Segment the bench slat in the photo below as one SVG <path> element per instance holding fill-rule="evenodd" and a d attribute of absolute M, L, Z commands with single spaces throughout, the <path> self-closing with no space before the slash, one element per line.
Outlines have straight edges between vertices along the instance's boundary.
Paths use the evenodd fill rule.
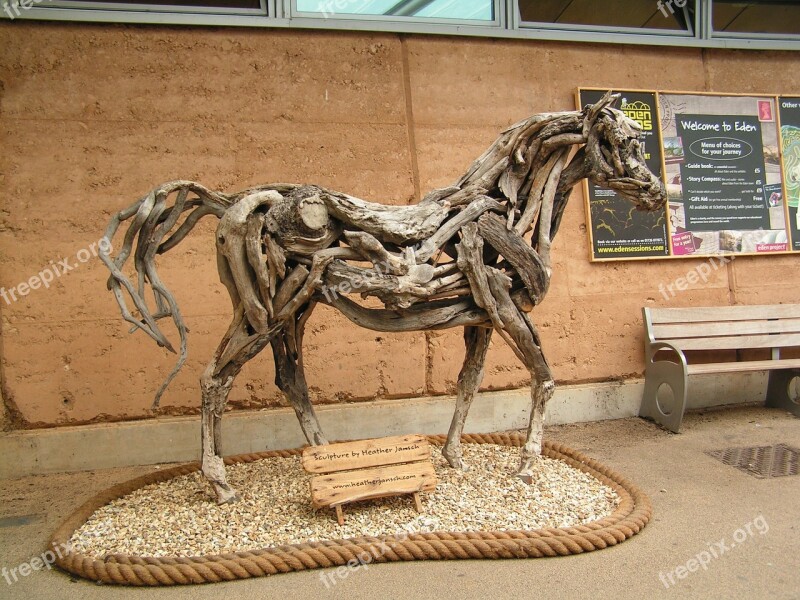
<path fill-rule="evenodd" d="M 759 335 L 701 338 L 670 338 L 659 340 L 670 343 L 682 350 L 727 350 L 765 348 L 774 348 L 800 346 L 800 334 L 778 334 L 774 335 Z"/>
<path fill-rule="evenodd" d="M 652 327 L 652 332 L 655 340 L 670 338 L 685 338 L 715 336 L 764 334 L 773 333 L 800 333 L 800 318 L 794 319 L 734 321 L 721 322 L 657 324 Z"/>
<path fill-rule="evenodd" d="M 795 319 L 800 318 L 800 304 L 784 304 L 778 305 L 727 306 L 717 307 L 671 308 L 647 308 L 652 324 L 699 322 L 709 322 L 732 321 L 783 318 Z"/>
<path fill-rule="evenodd" d="M 725 373 L 747 371 L 762 371 L 778 369 L 800 368 L 800 359 L 783 359 L 779 360 L 746 361 L 742 362 L 733 361 L 722 363 L 694 364 L 689 364 L 687 370 L 689 374 L 717 373 Z"/>

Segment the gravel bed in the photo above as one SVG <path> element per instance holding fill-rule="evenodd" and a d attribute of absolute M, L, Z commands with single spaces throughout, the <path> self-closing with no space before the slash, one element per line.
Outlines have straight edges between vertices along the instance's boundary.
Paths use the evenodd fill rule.
<path fill-rule="evenodd" d="M 299 457 L 267 459 L 228 466 L 228 481 L 241 495 L 237 503 L 219 506 L 213 502 L 211 490 L 199 472 L 143 487 L 102 507 L 70 538 L 74 551 L 99 558 L 116 553 L 144 556 L 194 556 L 236 552 L 303 542 L 369 536 L 395 535 L 414 532 L 532 530 L 547 527 L 570 527 L 610 516 L 620 501 L 615 492 L 596 479 L 558 460 L 541 457 L 537 460 L 535 481 L 528 486 L 513 475 L 519 460 L 519 449 L 496 445 L 463 444 L 463 452 L 469 471 L 454 470 L 446 464 L 438 447 L 432 447 L 432 458 L 440 481 L 434 492 L 422 494 L 424 513 L 416 513 L 411 495 L 344 505 L 345 525 L 339 527 L 331 509 L 313 510 L 310 501 L 309 475 L 302 470 Z"/>

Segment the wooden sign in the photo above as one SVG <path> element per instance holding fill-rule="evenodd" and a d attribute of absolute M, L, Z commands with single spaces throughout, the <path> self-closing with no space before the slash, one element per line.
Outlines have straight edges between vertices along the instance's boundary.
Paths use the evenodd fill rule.
<path fill-rule="evenodd" d="M 334 507 L 340 525 L 344 524 L 342 505 L 349 502 L 413 493 L 417 510 L 421 512 L 422 508 L 419 493 L 435 489 L 437 478 L 430 457 L 429 442 L 422 435 L 407 435 L 310 447 L 305 449 L 302 456 L 302 465 L 307 472 L 319 474 L 311 480 L 311 491 L 312 503 L 315 508 Z"/>

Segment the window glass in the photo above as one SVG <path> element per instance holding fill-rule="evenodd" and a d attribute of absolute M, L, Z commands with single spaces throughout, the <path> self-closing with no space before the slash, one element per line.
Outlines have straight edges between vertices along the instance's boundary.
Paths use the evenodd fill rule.
<path fill-rule="evenodd" d="M 98 7 L 105 5 L 117 5 L 121 4 L 130 5 L 137 5 L 157 7 L 168 7 L 172 6 L 185 7 L 214 8 L 241 9 L 257 9 L 261 8 L 259 0 L 96 0 Z M 87 2 L 94 3 L 94 0 L 60 0 L 58 4 L 87 4 Z"/>
<path fill-rule="evenodd" d="M 338 15 L 366 15 L 396 17 L 412 17 L 423 18 L 492 21 L 494 17 L 494 0 L 297 0 L 297 10 L 301 12 L 308 12 L 319 13 L 326 17 Z"/>
<path fill-rule="evenodd" d="M 615 27 L 645 28 L 689 31 L 694 12 L 694 0 L 608 0 L 600 3 L 595 0 L 519 0 L 520 17 L 522 21 L 534 23 Z"/>
<path fill-rule="evenodd" d="M 782 34 L 800 34 L 800 2 L 775 0 L 755 2 L 737 2 L 722 0 L 714 0 L 712 7 L 712 16 L 713 28 L 715 32 L 737 33 Z"/>

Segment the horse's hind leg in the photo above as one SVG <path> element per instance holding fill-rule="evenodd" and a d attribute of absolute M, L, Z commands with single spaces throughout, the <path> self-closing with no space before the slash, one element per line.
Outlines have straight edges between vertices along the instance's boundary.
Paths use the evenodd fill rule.
<path fill-rule="evenodd" d="M 221 418 L 234 378 L 223 380 L 213 375 L 217 365 L 216 360 L 211 360 L 201 377 L 202 403 L 201 432 L 202 448 L 201 469 L 203 474 L 214 490 L 218 504 L 236 501 L 236 492 L 227 482 L 221 447 Z"/>
<path fill-rule="evenodd" d="M 458 378 L 458 392 L 455 410 L 445 445 L 442 450 L 442 454 L 453 468 L 466 468 L 462 461 L 461 444 L 461 436 L 470 406 L 484 376 L 484 366 L 486 354 L 489 346 L 492 332 L 491 328 L 467 326 L 464 330 L 464 335 L 466 350 L 464 362 Z"/>
<path fill-rule="evenodd" d="M 251 335 L 247 328 L 244 312 L 240 305 L 228 330 L 219 345 L 213 358 L 204 371 L 201 377 L 202 403 L 201 434 L 202 448 L 201 471 L 212 486 L 219 504 L 236 501 L 236 491 L 227 483 L 225 467 L 222 456 L 221 422 L 229 394 L 235 379 L 244 364 L 261 351 L 269 341 L 270 337 L 263 335 Z"/>
<path fill-rule="evenodd" d="M 329 443 L 322 431 L 310 399 L 303 366 L 302 346 L 305 324 L 313 309 L 314 303 L 310 303 L 300 316 L 286 325 L 285 329 L 271 341 L 275 365 L 276 379 L 276 385 L 280 388 L 295 411 L 302 430 L 309 444 L 314 445 L 320 445 Z"/>

